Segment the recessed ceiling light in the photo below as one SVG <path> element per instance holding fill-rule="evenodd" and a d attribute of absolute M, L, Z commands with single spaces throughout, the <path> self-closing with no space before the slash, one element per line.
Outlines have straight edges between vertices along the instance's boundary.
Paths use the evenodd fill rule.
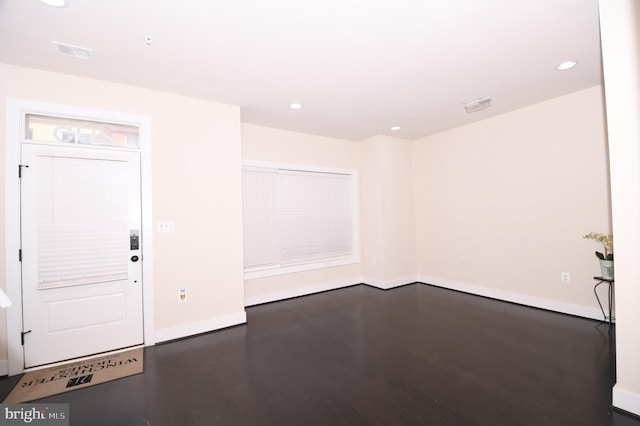
<path fill-rule="evenodd" d="M 54 7 L 65 7 L 67 4 L 67 0 L 39 0 L 44 4 Z"/>
<path fill-rule="evenodd" d="M 395 131 L 397 131 L 401 129 L 401 127 L 399 126 L 394 126 L 390 128 L 390 130 Z"/>
<path fill-rule="evenodd" d="M 573 61 L 565 61 L 557 66 L 556 69 L 560 71 L 568 70 L 576 66 L 577 64 L 577 62 Z"/>
<path fill-rule="evenodd" d="M 303 105 L 299 103 L 291 103 L 289 106 L 290 109 L 295 110 L 299 110 L 303 108 Z"/>

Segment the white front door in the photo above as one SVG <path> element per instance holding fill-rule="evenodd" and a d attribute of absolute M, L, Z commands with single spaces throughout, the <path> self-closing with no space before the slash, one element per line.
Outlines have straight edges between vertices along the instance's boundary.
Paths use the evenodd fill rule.
<path fill-rule="evenodd" d="M 23 339 L 25 368 L 66 360 L 136 345 L 143 344 L 140 164 L 139 152 L 73 147 L 62 147 L 22 143 L 21 152 L 21 214 L 23 317 Z"/>

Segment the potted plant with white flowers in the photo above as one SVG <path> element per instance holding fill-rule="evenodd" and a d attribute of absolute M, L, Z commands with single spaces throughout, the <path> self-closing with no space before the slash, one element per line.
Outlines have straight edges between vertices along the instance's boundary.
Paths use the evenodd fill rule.
<path fill-rule="evenodd" d="M 597 251 L 595 253 L 600 262 L 601 270 L 603 278 L 613 280 L 614 278 L 614 267 L 613 242 L 613 238 L 612 234 L 604 235 L 606 234 L 591 232 L 582 237 L 586 239 L 592 239 L 602 244 L 603 248 L 603 252 Z"/>

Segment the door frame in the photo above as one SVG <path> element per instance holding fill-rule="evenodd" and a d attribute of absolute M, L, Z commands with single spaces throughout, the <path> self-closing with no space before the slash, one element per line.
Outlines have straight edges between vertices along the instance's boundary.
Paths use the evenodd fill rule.
<path fill-rule="evenodd" d="M 153 270 L 151 164 L 151 118 L 147 116 L 26 100 L 8 98 L 7 103 L 5 129 L 6 136 L 5 141 L 5 274 L 6 292 L 13 304 L 6 311 L 6 337 L 8 357 L 5 366 L 0 360 L 0 375 L 14 375 L 24 372 L 24 351 L 21 343 L 22 319 L 21 264 L 17 256 L 20 246 L 20 182 L 18 176 L 18 168 L 21 152 L 21 137 L 25 124 L 25 114 L 30 113 L 96 121 L 103 121 L 137 126 L 140 130 L 139 136 L 141 165 L 142 256 L 143 296 L 143 320 L 144 346 L 155 345 L 153 290 Z"/>

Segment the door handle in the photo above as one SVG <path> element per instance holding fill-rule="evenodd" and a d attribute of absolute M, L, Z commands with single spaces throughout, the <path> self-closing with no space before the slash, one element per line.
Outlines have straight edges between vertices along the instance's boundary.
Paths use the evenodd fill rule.
<path fill-rule="evenodd" d="M 137 262 L 139 259 L 140 258 L 136 255 L 134 255 L 131 257 L 131 261 L 133 262 Z"/>

